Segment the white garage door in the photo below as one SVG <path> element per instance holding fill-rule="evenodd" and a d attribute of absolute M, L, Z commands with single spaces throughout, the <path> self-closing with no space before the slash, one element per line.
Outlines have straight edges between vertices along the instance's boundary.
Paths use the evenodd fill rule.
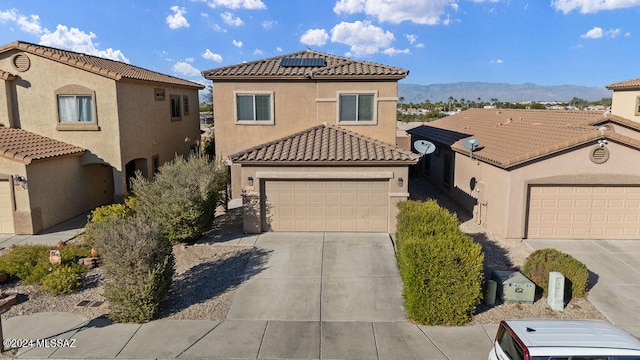
<path fill-rule="evenodd" d="M 345 231 L 388 232 L 388 207 L 389 201 L 387 181 L 336 181 L 330 180 L 306 181 L 283 181 L 269 180 L 264 182 L 263 217 L 263 230 L 270 231 Z"/>
<path fill-rule="evenodd" d="M 0 181 L 0 233 L 14 233 L 13 212 L 12 194 L 11 189 L 11 185 L 9 181 Z"/>
<path fill-rule="evenodd" d="M 527 238 L 576 239 L 640 239 L 640 186 L 532 186 L 530 189 L 527 228 Z"/>

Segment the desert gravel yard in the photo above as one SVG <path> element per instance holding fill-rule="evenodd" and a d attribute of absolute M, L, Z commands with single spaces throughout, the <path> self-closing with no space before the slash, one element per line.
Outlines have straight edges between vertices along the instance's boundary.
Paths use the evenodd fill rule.
<path fill-rule="evenodd" d="M 238 208 L 216 218 L 213 230 L 196 244 L 191 246 L 179 245 L 174 246 L 174 253 L 176 261 L 176 272 L 169 298 L 161 308 L 157 319 L 223 320 L 226 318 L 232 303 L 235 291 L 245 278 L 245 272 L 250 256 L 256 249 L 252 246 L 226 245 L 218 242 L 222 234 L 242 237 L 241 213 Z M 81 300 L 104 301 L 104 278 L 100 267 L 88 271 L 84 277 L 82 290 L 73 294 L 55 296 L 41 290 L 36 286 L 22 285 L 18 282 L 1 286 L 2 290 L 8 293 L 19 293 L 18 303 L 1 316 L 4 318 L 41 312 L 68 312 L 91 318 L 102 316 L 108 313 L 108 302 L 96 307 L 76 307 Z M 471 324 L 494 324 L 504 319 L 531 318 L 605 319 L 603 315 L 585 299 L 573 299 L 564 312 L 554 312 L 548 309 L 544 298 L 532 304 L 504 304 L 491 307 L 481 305 Z M 492 270 L 509 270 L 519 268 L 532 250 L 522 242 L 506 243 L 486 232 L 472 221 L 467 220 L 462 223 L 461 228 L 481 244 L 485 253 L 485 272 L 488 276 Z"/>

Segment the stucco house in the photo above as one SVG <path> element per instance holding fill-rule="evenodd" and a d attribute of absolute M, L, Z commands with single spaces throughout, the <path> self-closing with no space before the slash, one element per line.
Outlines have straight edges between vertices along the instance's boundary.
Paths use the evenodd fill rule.
<path fill-rule="evenodd" d="M 409 130 L 413 141 L 426 140 L 437 146 L 433 153 L 422 156 L 416 168 L 419 175 L 424 176 L 471 212 L 476 222 L 492 232 L 506 239 L 540 238 L 549 239 L 640 239 L 640 166 L 636 165 L 640 155 L 640 79 L 608 85 L 614 91 L 612 112 L 544 110 L 472 109 Z"/>
<path fill-rule="evenodd" d="M 200 141 L 198 102 L 198 91 L 202 85 L 121 62 L 19 41 L 0 47 L 0 207 L 0 233 L 33 234 L 101 205 L 120 199 L 127 194 L 127 179 L 140 170 L 145 177 L 152 177 L 157 167 L 179 155 L 187 155 Z"/>
<path fill-rule="evenodd" d="M 232 198 L 243 198 L 243 222 L 245 231 L 255 233 L 265 231 L 370 231 L 395 232 L 396 203 L 408 197 L 408 167 L 417 162 L 417 156 L 395 146 L 396 105 L 398 100 L 397 82 L 409 74 L 404 69 L 308 50 L 280 56 L 204 71 L 202 76 L 213 81 L 216 156 L 227 161 L 230 167 Z"/>

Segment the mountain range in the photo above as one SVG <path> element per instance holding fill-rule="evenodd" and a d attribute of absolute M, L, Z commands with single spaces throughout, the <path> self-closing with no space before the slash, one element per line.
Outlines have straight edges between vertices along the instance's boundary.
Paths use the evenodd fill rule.
<path fill-rule="evenodd" d="M 612 96 L 612 92 L 604 88 L 573 85 L 559 85 L 547 86 L 530 83 L 517 84 L 476 82 L 458 82 L 450 83 L 424 85 L 399 83 L 398 96 L 404 98 L 404 103 L 419 103 L 429 100 L 432 104 L 439 101 L 447 102 L 450 97 L 460 100 L 479 102 L 478 98 L 485 102 L 495 99 L 502 102 L 528 102 L 532 101 L 539 102 L 568 101 L 575 97 L 589 101 L 595 101 Z"/>

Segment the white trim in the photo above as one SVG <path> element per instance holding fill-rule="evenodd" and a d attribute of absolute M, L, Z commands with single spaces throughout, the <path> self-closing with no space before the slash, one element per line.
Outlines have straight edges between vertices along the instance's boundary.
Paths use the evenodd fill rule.
<path fill-rule="evenodd" d="M 398 102 L 399 98 L 397 97 L 379 97 L 378 99 L 379 103 L 380 101 L 391 102 Z"/>
<path fill-rule="evenodd" d="M 335 98 L 316 98 L 316 102 L 335 102 L 338 100 Z"/>
<path fill-rule="evenodd" d="M 340 172 L 336 171 L 328 172 L 282 172 L 256 171 L 255 178 L 266 179 L 327 179 L 331 180 L 350 179 L 376 180 L 383 179 L 390 179 L 394 178 L 394 172 Z"/>
<path fill-rule="evenodd" d="M 411 195 L 408 192 L 406 193 L 389 193 L 389 197 L 398 197 L 407 198 Z"/>

